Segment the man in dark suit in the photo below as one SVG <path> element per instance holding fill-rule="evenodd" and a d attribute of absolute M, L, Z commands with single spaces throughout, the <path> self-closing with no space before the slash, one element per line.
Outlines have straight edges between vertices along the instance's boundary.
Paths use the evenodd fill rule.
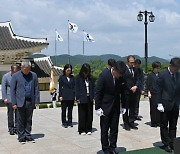
<path fill-rule="evenodd" d="M 141 121 L 141 117 L 139 115 L 139 106 L 141 95 L 142 94 L 144 94 L 144 75 L 143 71 L 141 67 L 141 60 L 140 59 L 136 59 L 135 62 L 135 67 L 137 70 L 138 75 L 139 79 L 139 88 L 137 90 L 137 99 L 135 113 L 135 120 L 137 120 Z"/>
<path fill-rule="evenodd" d="M 12 107 L 10 91 L 11 86 L 10 88 L 10 86 L 12 75 L 18 71 L 19 71 L 19 65 L 15 64 L 11 65 L 11 71 L 10 71 L 3 76 L 2 81 L 2 97 L 3 101 L 7 106 L 8 123 L 9 134 L 12 135 L 16 134 L 17 132 L 17 110 L 14 110 Z"/>
<path fill-rule="evenodd" d="M 120 94 L 121 96 L 121 103 L 124 103 L 125 100 L 124 89 L 125 82 L 124 81 L 121 77 L 125 70 L 125 66 L 124 62 L 118 61 L 115 66 L 113 66 L 110 70 L 107 68 L 103 70 L 99 77 L 96 88 L 95 97 L 95 106 L 96 114 L 101 117 L 100 118 L 101 135 L 101 139 L 102 149 L 106 154 L 113 154 L 117 152 L 115 151 L 118 133 L 119 118 L 120 112 Z M 110 130 L 110 134 L 108 134 L 109 128 Z"/>
<path fill-rule="evenodd" d="M 160 131 L 162 143 L 164 144 L 165 151 L 170 152 L 172 152 L 173 148 L 173 141 L 175 137 L 176 139 L 177 123 L 177 122 L 179 114 L 180 92 L 180 74 L 178 71 L 180 68 L 180 58 L 178 57 L 176 57 L 171 59 L 170 64 L 167 70 L 166 70 L 161 73 L 160 74 L 158 80 L 157 79 L 158 83 L 159 90 L 157 96 L 158 94 L 158 105 L 157 109 L 161 112 L 160 115 Z M 169 124 L 169 128 L 168 126 Z"/>
<path fill-rule="evenodd" d="M 11 81 L 11 87 L 10 91 L 11 93 L 11 97 L 12 105 L 14 109 L 17 109 L 18 113 L 18 139 L 21 144 L 25 144 L 26 140 L 35 143 L 35 142 L 31 135 L 32 122 L 33 108 L 34 110 L 35 106 L 38 106 L 40 101 L 39 90 L 38 80 L 37 75 L 33 72 L 30 71 L 31 67 L 31 65 L 30 61 L 23 61 L 21 64 L 21 70 L 13 74 Z"/>
<path fill-rule="evenodd" d="M 108 64 L 107 68 L 110 70 L 114 65 L 115 67 L 116 62 L 115 59 L 110 59 L 112 58 L 108 59 Z"/>
<path fill-rule="evenodd" d="M 138 69 L 134 68 L 135 58 L 133 55 L 129 55 L 127 58 L 127 61 L 126 70 L 123 76 L 123 77 L 126 81 L 126 90 L 125 92 L 127 100 L 123 107 L 126 108 L 126 113 L 124 114 L 123 115 L 124 129 L 128 131 L 131 129 L 137 129 L 139 128 L 135 126 L 134 121 L 136 120 L 135 117 L 135 111 L 137 98 L 137 94 L 139 86 L 139 82 L 137 70 Z"/>
<path fill-rule="evenodd" d="M 157 96 L 158 90 L 157 80 L 159 76 L 159 72 L 161 67 L 161 63 L 158 61 L 154 61 L 152 64 L 153 72 L 148 75 L 147 82 L 148 95 L 150 103 L 150 113 L 151 123 L 151 127 L 155 127 L 160 126 L 160 113 L 157 109 L 157 104 L 158 104 L 157 100 Z"/>

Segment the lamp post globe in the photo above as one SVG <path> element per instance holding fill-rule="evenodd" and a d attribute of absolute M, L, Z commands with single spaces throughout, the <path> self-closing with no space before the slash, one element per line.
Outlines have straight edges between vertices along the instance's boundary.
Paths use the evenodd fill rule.
<path fill-rule="evenodd" d="M 155 18 L 155 17 L 151 11 L 150 17 L 149 15 L 149 20 L 150 22 L 154 22 Z"/>
<path fill-rule="evenodd" d="M 137 14 L 137 19 L 138 21 L 142 21 L 143 19 L 143 15 L 139 12 L 138 16 Z"/>

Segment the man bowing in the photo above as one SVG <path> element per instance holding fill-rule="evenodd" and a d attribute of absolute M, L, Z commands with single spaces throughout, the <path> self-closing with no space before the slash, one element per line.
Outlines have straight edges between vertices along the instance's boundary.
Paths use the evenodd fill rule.
<path fill-rule="evenodd" d="M 100 116 L 101 137 L 102 150 L 103 150 L 105 154 L 112 154 L 116 153 L 115 149 L 116 147 L 118 132 L 119 119 L 120 111 L 120 99 L 122 104 L 123 102 L 124 104 L 125 99 L 124 91 L 125 83 L 122 77 L 121 79 L 122 74 L 126 71 L 125 70 L 126 67 L 123 61 L 118 61 L 111 69 L 105 68 L 100 75 L 97 84 L 95 95 L 95 104 L 96 114 Z M 110 134 L 108 136 L 108 134 L 109 129 L 110 130 Z"/>

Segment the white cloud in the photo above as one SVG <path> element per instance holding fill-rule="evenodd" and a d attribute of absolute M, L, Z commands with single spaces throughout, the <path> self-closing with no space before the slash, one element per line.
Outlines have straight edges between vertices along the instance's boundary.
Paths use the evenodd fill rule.
<path fill-rule="evenodd" d="M 16 11 L 14 12 L 12 12 L 12 17 L 14 21 L 18 24 L 19 24 L 25 21 L 28 17 L 26 15 Z"/>
<path fill-rule="evenodd" d="M 112 0 L 73 0 L 69 1 L 63 0 L 15 0 L 4 0 L 2 5 L 7 7 L 0 7 L 0 21 L 4 21 L 11 20 L 14 31 L 18 34 L 29 37 L 47 37 L 50 44 L 48 50 L 44 50 L 43 53 L 53 55 L 54 47 L 54 32 L 56 28 L 63 38 L 64 42 L 58 45 L 61 54 L 63 53 L 67 53 L 67 31 L 68 19 L 78 25 L 79 29 L 77 34 L 70 35 L 70 46 L 72 54 L 80 54 L 82 50 L 82 30 L 85 30 L 93 36 L 96 41 L 95 43 L 86 45 L 86 54 L 99 54 L 108 53 L 111 51 L 115 54 L 120 54 L 120 56 L 124 56 L 132 52 L 135 54 L 144 55 L 144 22 L 138 22 L 136 18 L 139 11 L 145 11 L 143 10 L 153 11 L 156 18 L 154 23 L 148 23 L 148 39 L 150 55 L 158 55 L 164 57 L 168 57 L 169 51 L 174 50 L 172 51 L 180 54 L 179 49 L 180 51 L 179 43 L 180 39 L 179 35 L 180 29 L 180 2 L 173 0 L 154 0 L 150 1 L 144 0 Z"/>
<path fill-rule="evenodd" d="M 160 10 L 159 12 L 160 16 L 159 16 L 162 21 L 164 20 L 167 24 L 171 26 L 172 25 L 176 26 L 179 25 L 180 21 L 180 14 L 176 12 L 167 10 L 162 9 L 164 10 Z"/>

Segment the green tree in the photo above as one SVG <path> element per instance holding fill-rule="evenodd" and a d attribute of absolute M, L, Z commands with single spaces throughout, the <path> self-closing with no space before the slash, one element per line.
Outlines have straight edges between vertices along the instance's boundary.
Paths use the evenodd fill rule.
<path fill-rule="evenodd" d="M 82 65 L 78 64 L 74 66 L 73 70 L 74 76 L 77 76 L 79 74 L 81 67 L 81 66 Z"/>
<path fill-rule="evenodd" d="M 106 66 L 107 65 L 103 62 L 105 61 L 103 61 L 99 59 L 100 60 L 91 60 L 89 63 L 89 64 L 91 67 L 91 73 L 95 81 L 98 79 L 99 75 Z M 81 67 L 81 65 L 80 64 L 76 64 L 78 65 L 74 66 L 73 70 L 74 74 L 74 76 L 77 76 L 79 74 Z"/>
<path fill-rule="evenodd" d="M 102 71 L 106 66 L 105 62 L 99 59 L 100 60 L 91 60 L 90 63 L 92 74 L 93 77 L 96 83 L 96 79 L 97 80 L 99 76 Z"/>

